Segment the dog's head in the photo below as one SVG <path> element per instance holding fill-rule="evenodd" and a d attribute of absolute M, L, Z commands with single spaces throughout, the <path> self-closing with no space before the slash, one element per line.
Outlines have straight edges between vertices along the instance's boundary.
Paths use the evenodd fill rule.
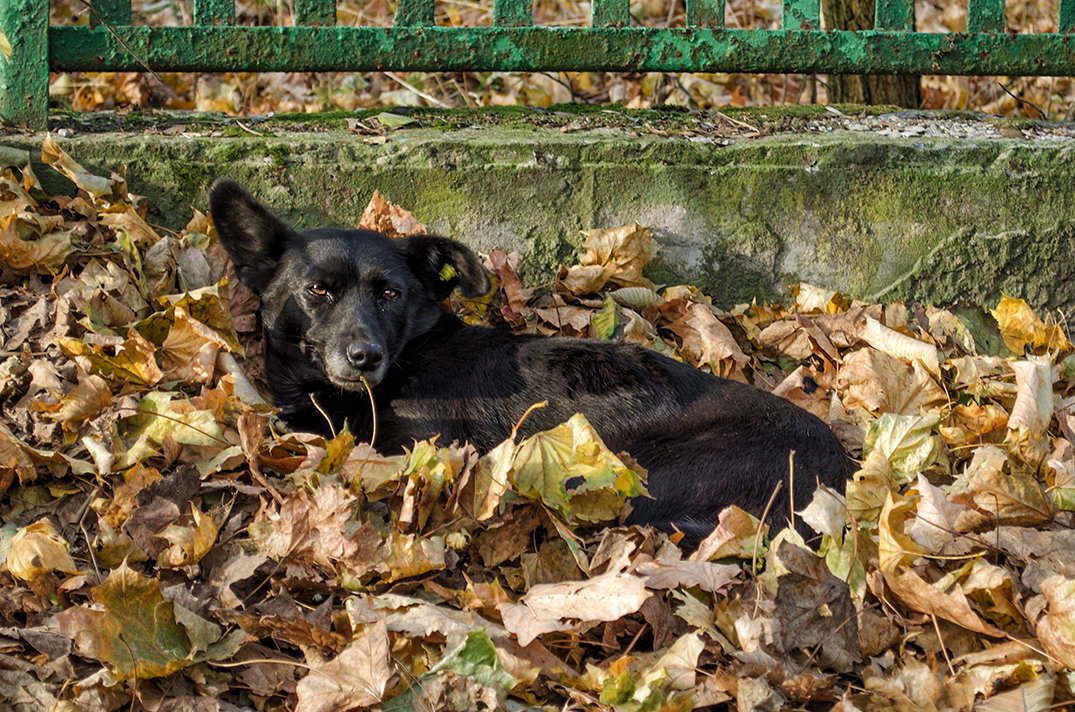
<path fill-rule="evenodd" d="M 360 390 L 363 377 L 372 385 L 378 384 L 407 342 L 429 331 L 443 315 L 439 303 L 458 285 L 464 297 L 480 296 L 489 290 L 489 279 L 474 252 L 452 240 L 430 236 L 416 236 L 395 240 L 373 231 L 323 228 L 297 232 L 232 179 L 217 179 L 209 190 L 209 208 L 220 240 L 233 262 L 241 281 L 262 298 L 262 316 L 268 349 L 298 379 L 326 381 L 344 390 Z"/>

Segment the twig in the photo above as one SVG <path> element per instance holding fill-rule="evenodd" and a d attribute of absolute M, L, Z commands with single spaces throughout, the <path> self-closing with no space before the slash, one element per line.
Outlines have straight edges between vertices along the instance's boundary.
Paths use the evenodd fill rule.
<path fill-rule="evenodd" d="M 1043 119 L 1048 119 L 1048 115 L 1037 105 L 1015 94 L 1011 91 L 1004 84 L 999 81 L 996 82 L 1004 92 L 1016 100 L 1020 108 L 1024 105 L 1030 106 L 1037 110 Z"/>
<path fill-rule="evenodd" d="M 511 440 L 515 440 L 524 420 L 534 411 L 547 406 L 549 402 L 545 401 L 541 401 L 533 404 L 526 410 L 512 428 L 511 435 Z"/>
<path fill-rule="evenodd" d="M 757 573 L 757 553 L 760 546 L 761 535 L 764 527 L 765 521 L 778 493 L 783 486 L 783 482 L 778 482 L 773 490 L 762 514 L 761 521 L 755 536 L 755 540 L 753 545 L 752 568 L 752 576 L 756 577 Z"/>
<path fill-rule="evenodd" d="M 247 132 L 255 136 L 264 137 L 266 134 L 257 131 L 244 125 L 241 121 L 236 121 L 237 126 Z"/>
<path fill-rule="evenodd" d="M 386 74 L 394 79 L 394 80 L 405 88 L 411 91 L 420 97 L 440 108 L 453 108 L 441 100 L 419 89 L 402 78 L 396 72 L 386 72 Z"/>
<path fill-rule="evenodd" d="M 935 614 L 931 612 L 930 616 L 937 635 L 940 648 L 945 659 L 952 678 L 956 674 L 950 658 L 947 651 L 946 646 L 941 633 L 937 619 Z"/>
<path fill-rule="evenodd" d="M 335 438 L 337 434 L 333 422 L 329 416 L 316 400 L 313 393 L 308 394 L 309 399 L 315 408 L 324 418 L 328 424 L 332 438 Z"/>
<path fill-rule="evenodd" d="M 760 135 L 760 130 L 756 127 L 748 123 L 730 117 L 720 111 L 714 111 L 713 113 L 717 116 L 726 121 L 741 128 L 747 129 L 756 135 Z"/>
<path fill-rule="evenodd" d="M 788 459 L 789 461 L 789 524 L 791 528 L 795 528 L 795 524 L 794 469 L 794 460 L 795 450 L 790 450 Z"/>
<path fill-rule="evenodd" d="M 102 14 L 87 0 L 78 0 L 84 4 L 106 29 L 134 58 L 144 69 L 160 83 L 164 84 L 163 80 L 130 46 L 119 34 L 113 25 L 106 21 Z"/>

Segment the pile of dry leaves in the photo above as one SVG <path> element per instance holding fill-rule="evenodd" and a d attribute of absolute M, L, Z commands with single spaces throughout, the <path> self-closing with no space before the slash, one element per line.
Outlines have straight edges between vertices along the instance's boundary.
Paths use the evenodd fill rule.
<path fill-rule="evenodd" d="M 739 710 L 810 709 L 1043 710 L 1074 699 L 1075 639 L 1075 461 L 1071 347 L 1062 331 L 1011 298 L 985 313 L 851 302 L 836 293 L 800 284 L 791 307 L 752 304 L 724 312 L 691 286 L 654 287 L 642 274 L 654 247 L 644 227 L 590 231 L 580 264 L 561 269 L 552 289 L 525 289 L 513 270 L 519 256 L 493 250 L 487 260 L 498 286 L 487 298 L 453 304 L 464 319 L 526 330 L 641 343 L 719 374 L 768 387 L 826 419 L 862 463 L 845 494 L 822 490 L 799 516 L 818 534 L 807 547 L 793 528 L 774 533 L 734 508 L 697 550 L 680 550 L 677 537 L 618 524 L 626 498 L 641 492 L 643 472 L 605 448 L 582 417 L 482 456 L 466 443 L 417 442 L 409 453 L 377 453 L 344 431 L 329 439 L 284 430 L 242 373 L 255 371 L 257 347 L 253 298 L 235 286 L 209 220 L 198 211 L 179 235 L 146 224 L 142 201 L 128 194 L 123 175 L 92 176 L 48 139 L 43 160 L 78 185 L 77 197 L 42 195 L 24 154 L 0 149 L 0 665 L 0 708 L 20 710 L 465 710 L 684 710 L 733 701 Z M 424 229 L 413 217 L 375 197 L 363 223 L 396 235 Z"/>

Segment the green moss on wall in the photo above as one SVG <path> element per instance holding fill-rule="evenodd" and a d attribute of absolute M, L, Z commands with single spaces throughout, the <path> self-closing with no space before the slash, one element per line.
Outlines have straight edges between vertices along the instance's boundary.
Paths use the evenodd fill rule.
<path fill-rule="evenodd" d="M 374 189 L 409 209 L 432 229 L 485 250 L 498 247 L 523 253 L 523 273 L 532 281 L 549 280 L 557 264 L 576 258 L 584 229 L 639 222 L 652 225 L 664 249 L 649 271 L 657 282 L 693 281 L 725 304 L 786 296 L 786 284 L 803 279 L 865 297 L 950 302 L 962 297 L 988 303 L 1007 292 L 1041 306 L 1075 308 L 1075 296 L 1063 282 L 1075 275 L 1075 150 L 1060 142 L 1013 139 L 889 137 L 862 132 L 777 133 L 761 137 L 720 140 L 704 135 L 662 136 L 637 130 L 645 124 L 696 126 L 707 117 L 680 111 L 611 113 L 615 120 L 592 130 L 560 131 L 565 122 L 603 122 L 608 110 L 573 106 L 540 113 L 511 109 L 483 112 L 411 111 L 421 125 L 389 132 L 379 146 L 341 128 L 353 112 L 318 116 L 323 129 L 296 133 L 280 128 L 305 116 L 279 117 L 256 125 L 265 134 L 207 135 L 75 134 L 60 143 L 89 169 L 107 172 L 125 163 L 132 192 L 151 196 L 152 221 L 179 228 L 190 218 L 190 205 L 205 209 L 205 189 L 216 176 L 231 175 L 299 226 L 355 225 Z M 729 114 L 751 123 L 812 120 L 819 108 Z M 45 167 L 34 167 L 46 190 L 72 191 L 73 187 Z M 7 136 L 0 143 L 39 154 L 41 137 Z M 560 123 L 548 128 L 541 124 L 551 116 Z M 447 128 L 431 128 L 434 118 Z"/>

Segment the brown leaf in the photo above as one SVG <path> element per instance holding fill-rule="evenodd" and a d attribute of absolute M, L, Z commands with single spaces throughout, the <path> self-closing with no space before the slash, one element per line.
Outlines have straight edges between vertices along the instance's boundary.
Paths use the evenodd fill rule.
<path fill-rule="evenodd" d="M 814 345 L 806 331 L 801 328 L 796 318 L 787 318 L 773 322 L 760 331 L 757 338 L 759 343 L 770 353 L 797 361 L 804 361 L 814 353 Z"/>
<path fill-rule="evenodd" d="M 784 539 L 779 545 L 778 553 L 781 564 L 789 571 L 777 578 L 778 588 L 775 604 L 775 614 L 781 625 L 779 638 L 774 642 L 778 652 L 787 653 L 796 649 L 818 649 L 820 665 L 847 673 L 859 661 L 857 615 L 847 584 L 833 576 L 823 559 L 813 552 L 794 545 Z"/>
<path fill-rule="evenodd" d="M 328 662 L 311 668 L 310 672 L 299 682 L 296 689 L 298 701 L 295 707 L 295 712 L 343 712 L 361 707 L 368 707 L 381 703 L 395 673 L 391 660 L 387 628 L 383 620 L 375 623 L 356 637 L 340 655 Z"/>
<path fill-rule="evenodd" d="M 163 369 L 162 379 L 180 381 L 193 384 L 205 384 L 211 381 L 214 373 L 218 352 L 230 350 L 226 340 L 214 330 L 194 319 L 183 307 L 177 306 L 174 311 L 174 321 L 160 349 Z"/>
<path fill-rule="evenodd" d="M 844 364 L 839 373 L 838 388 L 844 394 L 843 401 L 846 409 L 860 406 L 872 413 L 891 413 L 913 415 L 938 411 L 948 402 L 948 396 L 918 359 L 912 365 L 873 348 L 864 348 L 844 356 Z"/>
<path fill-rule="evenodd" d="M 59 171 L 92 197 L 95 202 L 100 201 L 106 205 L 126 200 L 126 181 L 120 176 L 113 175 L 110 179 L 91 174 L 62 149 L 48 133 L 42 143 L 42 161 Z"/>
<path fill-rule="evenodd" d="M 24 272 L 34 269 L 45 274 L 56 273 L 62 268 L 67 258 L 74 249 L 71 240 L 71 232 L 59 229 L 63 226 L 62 219 L 57 219 L 51 224 L 43 223 L 35 216 L 29 215 L 24 218 L 17 215 L 0 215 L 0 259 L 17 271 Z"/>
<path fill-rule="evenodd" d="M 78 384 L 76 388 L 61 399 L 59 403 L 53 406 L 38 404 L 38 407 L 45 411 L 47 417 L 64 425 L 65 429 L 75 431 L 82 422 L 93 417 L 102 410 L 113 404 L 112 394 L 105 380 L 99 376 L 87 374 L 80 370 L 78 374 Z"/>
<path fill-rule="evenodd" d="M 983 446 L 976 451 L 963 477 L 977 507 L 1005 524 L 1034 525 L 1050 521 L 1054 514 L 1054 506 L 1045 495 L 1032 472 L 1025 471 L 1011 461 L 1003 450 L 995 446 Z"/>
<path fill-rule="evenodd" d="M 556 278 L 560 286 L 572 294 L 584 295 L 596 292 L 609 283 L 622 287 L 651 287 L 652 283 L 642 275 L 643 270 L 656 252 L 650 228 L 637 225 L 606 229 L 596 229 L 584 231 L 587 238 L 583 246 L 585 251 L 578 264 L 560 272 Z"/>
<path fill-rule="evenodd" d="M 646 586 L 651 589 L 664 590 L 682 586 L 688 588 L 696 587 L 702 590 L 717 593 L 739 580 L 742 571 L 738 566 L 713 563 L 706 561 L 683 561 L 671 562 L 651 561 L 640 564 L 634 572 L 646 578 Z"/>
<path fill-rule="evenodd" d="M 763 539 L 768 526 L 738 507 L 733 506 L 723 509 L 718 516 L 718 526 L 699 545 L 698 549 L 688 557 L 690 561 L 710 561 L 732 557 L 751 559 L 759 542 Z M 763 529 L 761 537 L 758 533 L 759 528 Z"/>
<path fill-rule="evenodd" d="M 741 350 L 728 328 L 715 316 L 707 305 L 691 301 L 687 306 L 682 318 L 667 326 L 681 339 L 681 352 L 699 365 L 710 367 L 715 375 L 746 380 L 741 371 L 750 359 Z"/>
<path fill-rule="evenodd" d="M 1004 632 L 983 621 L 973 609 L 962 590 L 958 587 L 947 591 L 943 591 L 930 584 L 913 571 L 884 573 L 885 582 L 894 593 L 906 604 L 914 610 L 946 620 L 974 632 L 996 637 L 1005 637 Z"/>
<path fill-rule="evenodd" d="M 379 191 L 375 190 L 360 220 L 358 228 L 380 232 L 394 239 L 400 238 L 412 235 L 422 235 L 427 234 L 426 226 L 416 220 L 410 212 L 395 204 L 388 202 Z"/>
<path fill-rule="evenodd" d="M 1068 668 L 1075 668 L 1075 579 L 1053 576 L 1042 582 L 1042 591 L 1048 603 L 1047 614 L 1038 622 L 1036 632 L 1047 652 L 1057 658 Z"/>

